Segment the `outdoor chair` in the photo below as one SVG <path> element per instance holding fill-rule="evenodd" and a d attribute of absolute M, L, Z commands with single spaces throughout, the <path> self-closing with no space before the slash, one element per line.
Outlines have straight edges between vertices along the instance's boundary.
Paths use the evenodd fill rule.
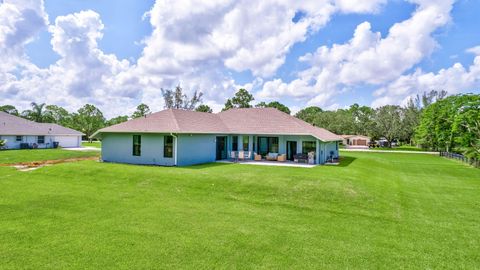
<path fill-rule="evenodd" d="M 299 163 L 307 163 L 308 161 L 308 155 L 304 154 L 298 154 L 294 155 L 294 162 Z"/>
<path fill-rule="evenodd" d="M 261 161 L 262 160 L 262 156 L 256 153 L 254 153 L 254 160 L 257 161 Z"/>
<path fill-rule="evenodd" d="M 282 154 L 278 156 L 277 161 L 281 162 L 285 162 L 286 160 L 286 154 Z"/>
<path fill-rule="evenodd" d="M 251 158 L 251 152 L 249 151 L 245 151 L 244 154 L 244 159 L 246 160 L 250 160 Z"/>
<path fill-rule="evenodd" d="M 230 158 L 235 162 L 239 161 L 238 160 L 238 156 L 236 151 L 231 151 L 230 154 Z"/>
<path fill-rule="evenodd" d="M 244 160 L 245 158 L 245 156 L 244 151 L 239 151 L 238 154 L 238 159 L 240 160 Z"/>

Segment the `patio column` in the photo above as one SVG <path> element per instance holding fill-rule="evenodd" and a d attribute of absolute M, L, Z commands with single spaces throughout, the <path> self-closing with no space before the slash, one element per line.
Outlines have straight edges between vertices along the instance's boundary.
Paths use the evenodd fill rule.
<path fill-rule="evenodd" d="M 316 140 L 316 164 L 320 164 L 320 156 L 321 152 L 320 148 L 321 150 L 320 145 L 321 141 L 320 140 Z"/>

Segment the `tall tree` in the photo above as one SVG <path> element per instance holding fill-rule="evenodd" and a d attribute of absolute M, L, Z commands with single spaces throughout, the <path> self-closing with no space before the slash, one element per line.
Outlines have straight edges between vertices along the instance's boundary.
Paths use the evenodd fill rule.
<path fill-rule="evenodd" d="M 455 142 L 458 146 L 459 150 L 467 156 L 474 158 L 480 158 L 480 95 L 472 96 L 461 105 L 456 114 L 454 120 L 452 127 L 452 131 L 455 135 Z"/>
<path fill-rule="evenodd" d="M 299 111 L 294 116 L 306 122 L 313 124 L 315 119 L 317 115 L 318 114 L 322 112 L 322 109 L 318 107 L 314 106 L 309 106 L 311 107 L 307 107 Z"/>
<path fill-rule="evenodd" d="M 56 123 L 57 124 L 68 127 L 72 127 L 73 123 L 72 122 L 72 117 L 70 113 L 65 109 L 59 106 L 55 105 L 47 105 L 45 108 L 44 118 L 44 122 Z"/>
<path fill-rule="evenodd" d="M 374 135 L 377 137 L 383 137 L 387 140 L 389 147 L 391 147 L 392 141 L 399 138 L 402 130 L 401 123 L 402 125 L 402 110 L 400 106 L 392 105 L 387 105 L 378 108 L 375 112 L 375 119 Z"/>
<path fill-rule="evenodd" d="M 194 110 L 198 104 L 202 102 L 203 93 L 196 90 L 190 99 L 185 93 L 184 95 L 183 90 L 179 84 L 174 90 L 168 89 L 161 89 L 162 95 L 164 99 L 165 107 L 167 109 L 175 109 Z"/>
<path fill-rule="evenodd" d="M 403 109 L 403 114 L 402 129 L 403 137 L 402 135 L 402 140 L 409 143 L 409 144 L 413 144 L 414 134 L 415 136 L 415 130 L 417 127 L 419 123 L 420 118 L 421 110 L 418 103 L 416 103 L 413 99 L 409 99 L 406 106 Z"/>
<path fill-rule="evenodd" d="M 74 121 L 76 129 L 84 133 L 90 142 L 92 141 L 91 135 L 100 128 L 104 127 L 105 123 L 105 119 L 102 112 L 96 107 L 90 104 L 86 104 L 81 108 L 74 115 Z"/>
<path fill-rule="evenodd" d="M 141 117 L 143 117 L 151 112 L 149 106 L 143 103 L 142 103 L 137 106 L 135 111 L 132 115 L 131 118 L 133 119 Z"/>
<path fill-rule="evenodd" d="M 198 112 L 204 112 L 211 113 L 214 111 L 207 105 L 201 104 L 203 105 L 200 105 L 194 110 Z"/>
<path fill-rule="evenodd" d="M 373 120 L 375 113 L 374 109 L 367 106 L 361 106 L 355 103 L 356 104 L 351 105 L 344 117 L 346 121 L 352 121 L 348 124 L 351 129 L 350 134 L 363 135 L 368 136 L 372 136 L 372 130 L 374 126 L 374 120 Z"/>
<path fill-rule="evenodd" d="M 19 113 L 15 106 L 11 105 L 2 105 L 4 106 L 0 106 L 0 111 L 13 115 L 18 116 L 19 114 Z"/>
<path fill-rule="evenodd" d="M 30 120 L 41 123 L 42 122 L 44 122 L 45 114 L 45 108 L 46 104 L 44 103 L 39 104 L 35 102 L 32 102 L 31 105 L 32 109 L 23 111 L 22 114 L 22 116 Z"/>
<path fill-rule="evenodd" d="M 446 97 L 431 104 L 422 112 L 420 123 L 416 131 L 415 138 L 422 148 L 425 148 L 440 151 L 457 152 L 472 156 L 480 157 L 477 153 L 478 146 L 480 139 L 480 134 L 478 134 L 479 117 L 480 99 L 480 95 L 466 94 Z"/>
<path fill-rule="evenodd" d="M 285 105 L 277 101 L 273 101 L 268 103 L 262 102 L 258 103 L 255 107 L 264 108 L 270 107 L 271 108 L 275 108 L 278 110 L 286 113 L 289 114 L 291 113 L 290 109 Z"/>
<path fill-rule="evenodd" d="M 250 108 L 253 106 L 250 104 L 254 99 L 253 95 L 248 92 L 247 90 L 242 88 L 238 90 L 232 98 L 227 100 L 223 109 L 221 110 L 223 111 L 234 108 Z"/>
<path fill-rule="evenodd" d="M 122 123 L 128 121 L 128 116 L 126 115 L 122 116 L 119 116 L 112 118 L 107 121 L 106 120 L 105 126 L 110 126 Z"/>

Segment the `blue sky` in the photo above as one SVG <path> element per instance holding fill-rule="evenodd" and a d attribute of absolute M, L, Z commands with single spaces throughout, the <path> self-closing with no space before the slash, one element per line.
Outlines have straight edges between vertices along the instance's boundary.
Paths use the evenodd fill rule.
<path fill-rule="evenodd" d="M 341 108 L 355 103 L 376 106 L 392 103 L 402 104 L 409 96 L 440 87 L 452 93 L 478 92 L 480 72 L 476 73 L 475 48 L 480 45 L 480 1 L 466 0 L 424 1 L 376 0 L 364 7 L 350 6 L 347 1 L 326 0 L 324 5 L 298 5 L 293 1 L 255 9 L 258 13 L 249 18 L 249 1 L 200 5 L 192 9 L 187 0 L 168 4 L 163 1 L 121 0 L 117 1 L 79 0 L 20 0 L 0 2 L 0 11 L 9 4 L 21 11 L 18 20 L 27 15 L 25 2 L 36 3 L 38 16 L 45 18 L 45 25 L 32 29 L 28 40 L 19 40 L 18 60 L 9 59 L 1 70 L 4 89 L 0 88 L 0 98 L 22 108 L 32 101 L 60 104 L 72 110 L 86 102 L 94 103 L 112 115 L 131 110 L 140 102 L 145 102 L 155 109 L 162 109 L 162 102 L 158 89 L 173 87 L 180 82 L 187 91 L 199 90 L 205 93 L 205 102 L 219 111 L 226 97 L 231 96 L 241 86 L 253 92 L 257 101 L 278 100 L 297 110 L 306 106 L 315 105 L 330 109 Z M 26 88 L 39 85 L 56 88 L 42 100 L 31 100 L 33 90 Z M 404 26 L 397 36 L 389 35 L 392 26 L 409 21 L 415 22 Z M 65 46 L 73 38 L 78 41 L 78 47 Z M 360 44 L 351 45 L 357 29 Z M 24 29 L 12 26 L 19 37 Z M 245 19 L 236 20 L 237 10 Z M 372 58 L 384 64 L 376 67 Z M 58 42 L 53 47 L 52 39 L 55 35 Z M 323 47 L 327 53 L 315 53 Z M 85 45 L 90 52 L 78 49 Z M 34 75 L 31 65 L 37 67 Z M 334 8 L 326 9 L 328 3 Z M 3 43 L 4 50 L 10 49 Z M 265 25 L 274 22 L 279 25 Z M 399 57 L 405 51 L 405 58 Z"/>

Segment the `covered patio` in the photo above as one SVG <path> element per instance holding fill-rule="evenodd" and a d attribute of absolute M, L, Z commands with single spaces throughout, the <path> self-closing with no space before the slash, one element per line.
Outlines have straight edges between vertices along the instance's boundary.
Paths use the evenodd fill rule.
<path fill-rule="evenodd" d="M 260 160 L 262 161 L 248 160 L 237 160 L 239 161 L 233 160 L 219 160 L 218 163 L 233 163 L 250 165 L 271 166 L 293 167 L 308 168 L 312 168 L 317 166 L 319 164 L 314 164 L 300 163 L 289 161 L 282 162 L 274 161 Z"/>

